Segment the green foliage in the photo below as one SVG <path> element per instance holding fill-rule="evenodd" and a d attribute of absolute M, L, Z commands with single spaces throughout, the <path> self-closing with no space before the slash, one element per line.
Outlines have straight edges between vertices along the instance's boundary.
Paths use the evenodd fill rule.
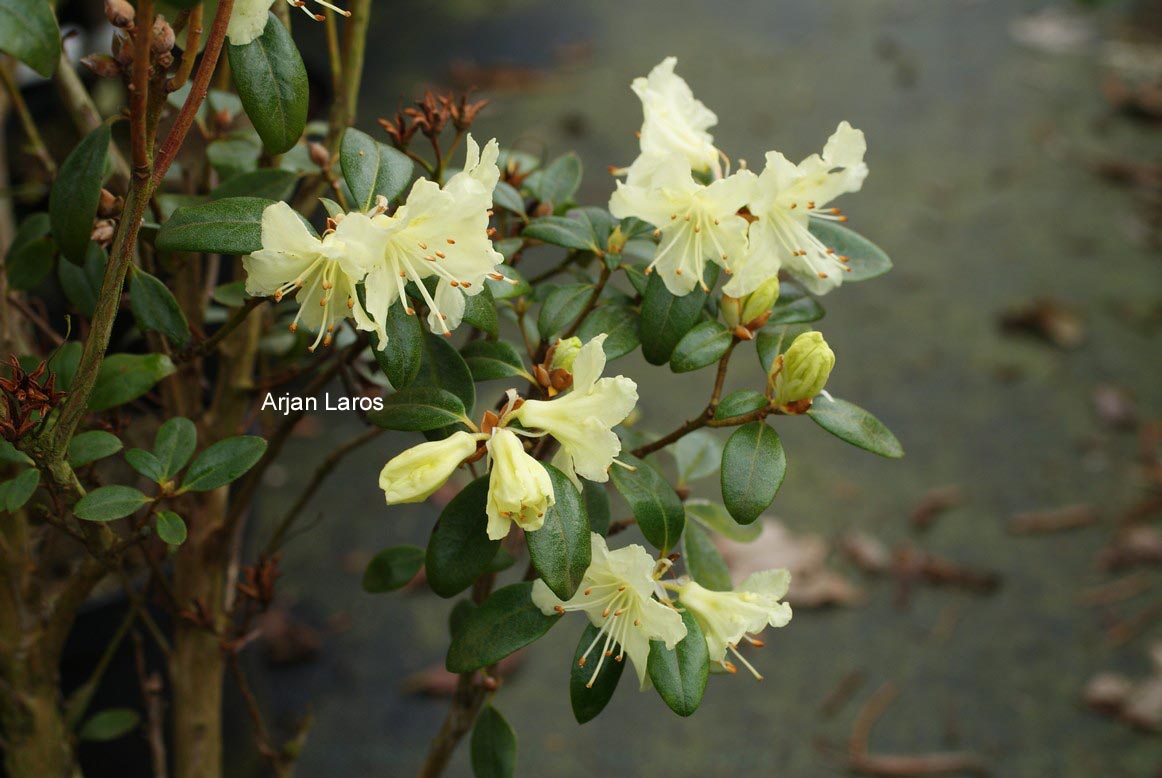
<path fill-rule="evenodd" d="M 76 434 L 69 443 L 67 454 L 67 460 L 70 466 L 76 469 L 112 455 L 116 453 L 122 449 L 122 443 L 119 438 L 111 433 L 101 430 L 92 430 Z"/>
<path fill-rule="evenodd" d="M 176 368 L 168 355 L 156 353 L 142 354 L 114 354 L 105 358 L 100 367 L 94 387 L 89 399 L 89 410 L 101 411 L 130 402 L 140 397 L 154 387 L 158 381 L 174 373 Z"/>
<path fill-rule="evenodd" d="M 546 216 L 531 220 L 521 233 L 523 237 L 570 249 L 591 251 L 595 252 L 599 250 L 591 232 L 587 226 L 573 219 L 561 216 Z"/>
<path fill-rule="evenodd" d="M 433 387 L 446 390 L 460 399 L 467 413 L 471 413 L 475 404 L 475 385 L 470 370 L 458 351 L 449 343 L 448 339 L 430 332 L 424 332 L 422 342 L 422 355 L 417 375 L 413 383 L 417 386 Z"/>
<path fill-rule="evenodd" d="M 381 593 L 400 589 L 412 580 L 424 565 L 425 557 L 425 549 L 412 545 L 401 545 L 388 548 L 378 553 L 368 564 L 362 578 L 362 588 L 366 593 Z"/>
<path fill-rule="evenodd" d="M 141 270 L 135 270 L 130 285 L 130 301 L 135 320 L 142 330 L 159 332 L 178 345 L 183 345 L 190 339 L 190 330 L 184 314 L 169 288 L 157 278 Z"/>
<path fill-rule="evenodd" d="M 526 184 L 532 194 L 538 201 L 554 206 L 554 210 L 569 203 L 580 186 L 582 175 L 582 163 L 577 154 L 571 152 L 558 158 L 548 165 L 530 176 Z"/>
<path fill-rule="evenodd" d="M 695 430 L 675 443 L 670 449 L 676 463 L 678 474 L 678 485 L 709 476 L 717 472 L 722 456 L 722 446 L 714 434 L 706 430 Z"/>
<path fill-rule="evenodd" d="M 262 248 L 261 231 L 262 212 L 275 201 L 257 197 L 229 197 L 198 205 L 180 207 L 162 226 L 157 235 L 156 244 L 159 250 L 243 255 L 252 253 Z"/>
<path fill-rule="evenodd" d="M 427 547 L 425 563 L 428 583 L 437 595 L 447 598 L 455 596 L 469 587 L 476 578 L 487 570 L 500 546 L 500 541 L 488 538 L 486 508 L 489 480 L 488 476 L 482 476 L 464 488 L 445 506 L 433 531 Z"/>
<path fill-rule="evenodd" d="M 495 341 L 475 340 L 466 344 L 461 353 L 476 382 L 519 377 L 528 377 L 521 354 L 517 348 L 507 341 L 499 340 Z"/>
<path fill-rule="evenodd" d="M 663 641 L 651 641 L 648 668 L 649 675 L 659 695 L 670 709 L 680 716 L 687 717 L 694 713 L 702 701 L 709 674 L 709 656 L 706 642 L 701 629 L 691 613 L 684 609 L 680 614 L 687 629 L 687 636 L 672 650 L 667 650 Z"/>
<path fill-rule="evenodd" d="M 137 729 L 140 723 L 140 716 L 136 711 L 126 708 L 111 708 L 99 712 L 88 719 L 80 729 L 79 736 L 81 740 L 91 742 L 105 742 L 115 740 L 125 736 Z"/>
<path fill-rule="evenodd" d="M 471 672 L 491 665 L 542 637 L 561 617 L 557 614 L 545 616 L 531 600 L 532 582 L 520 582 L 499 589 L 466 616 L 453 637 L 446 659 L 446 668 L 453 673 Z"/>
<path fill-rule="evenodd" d="M 685 516 L 681 501 L 673 488 L 663 476 L 650 465 L 624 452 L 617 458 L 632 469 L 616 465 L 611 468 L 612 479 L 617 489 L 629 505 L 638 525 L 647 541 L 665 554 L 675 547 L 682 532 L 685 520 Z"/>
<path fill-rule="evenodd" d="M 582 480 L 582 496 L 585 503 L 585 509 L 588 517 L 590 530 L 604 536 L 608 531 L 611 520 L 612 511 L 610 497 L 605 485 L 596 483 L 586 480 Z"/>
<path fill-rule="evenodd" d="M 701 319 L 708 293 L 697 287 L 685 296 L 676 297 L 669 292 L 660 276 L 652 273 L 644 291 L 641 309 L 641 326 L 642 352 L 648 362 L 659 366 L 669 362 L 677 344 Z M 708 288 L 712 288 L 717 281 L 718 269 L 716 265 L 708 264 L 703 278 Z"/>
<path fill-rule="evenodd" d="M 111 521 L 129 516 L 151 501 L 149 497 L 135 488 L 121 485 L 108 485 L 93 490 L 80 499 L 74 507 L 74 513 L 83 520 L 99 522 Z"/>
<path fill-rule="evenodd" d="M 212 191 L 210 195 L 212 199 L 221 199 L 233 197 L 254 197 L 275 200 L 287 200 L 293 191 L 299 176 L 293 171 L 270 168 L 264 168 L 241 173 L 226 180 Z"/>
<path fill-rule="evenodd" d="M 612 642 L 609 647 L 614 652 L 601 666 L 601 670 L 593 677 L 604 648 L 604 635 L 598 640 L 600 634 L 598 628 L 589 622 L 582 634 L 576 650 L 571 668 L 569 689 L 572 711 L 578 723 L 583 724 L 597 717 L 609 702 L 621 678 L 626 663 L 615 659 L 622 648 L 617 644 Z M 589 656 L 582 660 L 588 650 Z"/>
<path fill-rule="evenodd" d="M 263 34 L 243 46 L 227 45 L 227 52 L 233 80 L 246 113 L 270 154 L 281 154 L 292 148 L 299 140 L 306 126 L 309 91 L 309 82 L 305 66 L 288 30 L 274 14 L 269 14 Z"/>
<path fill-rule="evenodd" d="M 0 509 L 12 513 L 23 507 L 35 492 L 40 480 L 40 471 L 34 468 L 29 468 L 24 470 L 15 477 L 0 483 Z"/>
<path fill-rule="evenodd" d="M 63 257 L 78 265 L 84 264 L 100 199 L 100 193 L 107 163 L 111 133 L 110 124 L 104 123 L 84 137 L 70 153 L 61 165 L 50 192 L 49 209 L 53 235 Z"/>
<path fill-rule="evenodd" d="M 232 482 L 243 475 L 255 465 L 266 451 L 268 441 L 258 436 L 241 435 L 228 438 L 213 444 L 199 454 L 194 460 L 186 472 L 179 492 L 194 491 L 207 491 L 218 488 Z"/>
<path fill-rule="evenodd" d="M 811 233 L 827 246 L 835 250 L 836 254 L 847 257 L 850 271 L 844 274 L 844 282 L 856 282 L 878 277 L 888 272 L 892 267 L 892 262 L 885 252 L 870 241 L 852 230 L 834 222 L 812 218 L 809 225 Z"/>
<path fill-rule="evenodd" d="M 183 519 L 176 513 L 170 510 L 163 510 L 158 512 L 156 519 L 156 531 L 159 538 L 168 545 L 175 546 L 183 544 L 187 538 L 187 527 Z"/>
<path fill-rule="evenodd" d="M 687 518 L 692 520 L 704 527 L 737 542 L 751 542 L 762 533 L 762 523 L 743 525 L 735 521 L 722 505 L 703 499 L 690 499 L 684 503 Z"/>
<path fill-rule="evenodd" d="M 42 0 L 0 0 L 0 51 L 6 52 L 30 67 L 45 79 L 51 77 L 58 65 L 61 55 L 61 36 L 52 5 Z"/>
<path fill-rule="evenodd" d="M 495 708 L 489 705 L 480 712 L 474 726 L 470 743 L 471 764 L 475 778 L 510 778 L 514 775 L 516 758 L 516 736 L 514 730 Z"/>
<path fill-rule="evenodd" d="M 751 524 L 770 506 L 785 476 L 786 460 L 779 437 L 773 428 L 764 421 L 754 421 L 738 427 L 728 440 L 723 452 L 721 471 L 721 481 L 723 501 L 731 516 L 741 524 Z"/>
<path fill-rule="evenodd" d="M 585 504 L 576 488 L 564 473 L 551 465 L 545 466 L 551 480 L 556 502 L 547 510 L 542 527 L 525 535 L 532 565 L 550 590 L 562 600 L 569 600 L 576 591 L 591 561 L 590 527 Z"/>
<path fill-rule="evenodd" d="M 369 420 L 382 428 L 409 431 L 423 431 L 432 430 L 462 421 L 465 417 L 465 408 L 460 398 L 448 391 L 433 387 L 414 387 L 401 390 L 384 398 L 382 410 L 374 410 L 368 413 Z"/>
<path fill-rule="evenodd" d="M 409 315 L 405 309 L 408 301 L 404 300 L 401 304 L 391 306 L 384 327 L 388 340 L 385 348 L 381 350 L 378 343 L 373 343 L 374 354 L 378 363 L 392 385 L 397 390 L 409 386 L 415 379 L 419 372 L 423 354 L 424 332 L 417 315 Z"/>
<path fill-rule="evenodd" d="M 162 479 L 172 478 L 188 463 L 196 448 L 196 428 L 193 422 L 183 417 L 175 417 L 164 422 L 159 428 L 155 436 L 154 453 L 159 462 Z"/>
<path fill-rule="evenodd" d="M 763 393 L 752 389 L 743 389 L 729 394 L 722 398 L 714 412 L 714 418 L 720 420 L 742 415 L 755 411 L 768 405 L 770 401 Z"/>
<path fill-rule="evenodd" d="M 688 572 L 692 579 L 706 588 L 717 591 L 729 591 L 732 587 L 729 569 L 724 559 L 715 546 L 711 537 L 696 521 L 686 525 L 682 541 L 683 556 Z"/>
<path fill-rule="evenodd" d="M 671 355 L 670 366 L 675 373 L 690 372 L 718 362 L 727 351 L 734 339 L 732 331 L 720 322 L 711 320 L 700 323 L 687 332 L 676 345 Z"/>
<path fill-rule="evenodd" d="M 863 409 L 844 400 L 835 399 L 823 395 L 816 397 L 808 414 L 813 421 L 832 434 L 850 444 L 887 458 L 901 458 L 904 454 L 903 448 L 897 439 L 883 423 Z"/>
<path fill-rule="evenodd" d="M 55 254 L 55 245 L 50 237 L 51 223 L 50 216 L 42 211 L 31 215 L 22 222 L 14 237 L 5 257 L 4 263 L 9 285 L 15 289 L 28 290 L 38 286 L 52 271 Z"/>
<path fill-rule="evenodd" d="M 345 130 L 340 150 L 340 164 L 344 179 L 355 199 L 355 206 L 362 211 L 367 212 L 375 205 L 377 196 L 382 196 L 390 202 L 401 194 L 411 181 L 414 173 L 414 163 L 404 153 L 376 141 L 366 134 L 353 128 Z"/>
<path fill-rule="evenodd" d="M 107 260 L 105 252 L 97 243 L 90 243 L 83 264 L 79 267 L 71 262 L 61 262 L 57 265 L 60 284 L 68 300 L 84 315 L 91 317 L 94 313 L 98 294 Z"/>
<path fill-rule="evenodd" d="M 592 296 L 594 288 L 589 284 L 569 284 L 554 288 L 549 292 L 542 305 L 537 320 L 538 329 L 543 339 L 550 340 L 552 336 L 563 332 L 581 313 Z"/>
<path fill-rule="evenodd" d="M 603 343 L 603 349 L 609 361 L 630 353 L 641 344 L 640 316 L 632 307 L 620 305 L 603 305 L 590 313 L 578 329 L 578 335 L 585 343 L 603 333 L 608 335 Z"/>

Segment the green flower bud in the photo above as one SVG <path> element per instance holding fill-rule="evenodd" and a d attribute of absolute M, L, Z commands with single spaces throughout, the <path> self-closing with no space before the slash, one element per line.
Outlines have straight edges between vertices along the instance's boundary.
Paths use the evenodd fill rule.
<path fill-rule="evenodd" d="M 820 332 L 810 331 L 798 336 L 783 356 L 773 364 L 782 368 L 774 375 L 776 404 L 783 406 L 814 398 L 824 387 L 835 363 L 835 356 Z"/>
<path fill-rule="evenodd" d="M 742 320 L 741 318 L 743 306 L 743 300 L 723 294 L 721 298 L 720 307 L 724 323 L 732 328 L 738 326 Z"/>
<path fill-rule="evenodd" d="M 778 276 L 773 276 L 744 298 L 742 308 L 740 320 L 745 325 L 750 323 L 769 311 L 778 299 L 780 291 Z"/>
<path fill-rule="evenodd" d="M 550 370 L 561 369 L 571 371 L 574 361 L 582 347 L 582 341 L 577 337 L 572 337 L 567 339 L 559 340 L 554 351 L 550 366 Z"/>

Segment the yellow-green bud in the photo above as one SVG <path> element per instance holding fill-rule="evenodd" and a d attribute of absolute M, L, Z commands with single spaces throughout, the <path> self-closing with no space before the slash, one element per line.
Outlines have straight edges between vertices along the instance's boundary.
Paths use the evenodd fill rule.
<path fill-rule="evenodd" d="M 561 369 L 571 371 L 574 362 L 582 346 L 582 341 L 577 337 L 571 337 L 571 338 L 559 340 L 554 351 L 550 366 L 550 370 Z"/>
<path fill-rule="evenodd" d="M 609 253 L 620 254 L 624 248 L 627 242 L 627 238 L 620 229 L 620 224 L 614 227 L 607 241 L 606 251 Z"/>
<path fill-rule="evenodd" d="M 800 401 L 813 399 L 824 387 L 835 363 L 835 355 L 819 332 L 811 331 L 799 335 L 781 358 L 781 366 L 774 378 L 776 404 L 786 406 Z M 775 365 L 780 365 L 780 360 L 776 360 Z"/>
<path fill-rule="evenodd" d="M 720 308 L 724 323 L 732 328 L 738 326 L 742 320 L 743 300 L 723 294 L 721 299 Z"/>
<path fill-rule="evenodd" d="M 773 276 L 743 299 L 740 321 L 745 325 L 750 323 L 769 311 L 778 299 L 780 291 L 778 276 Z"/>

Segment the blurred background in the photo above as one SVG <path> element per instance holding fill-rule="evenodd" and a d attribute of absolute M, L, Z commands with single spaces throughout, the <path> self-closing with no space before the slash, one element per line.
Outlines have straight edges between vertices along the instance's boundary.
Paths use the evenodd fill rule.
<path fill-rule="evenodd" d="M 829 774 L 840 770 L 860 710 L 899 692 L 871 730 L 871 753 L 973 752 L 999 775 L 1146 776 L 1162 769 L 1162 691 L 1159 687 L 1162 589 L 1158 491 L 1162 403 L 1162 143 L 1162 4 L 923 0 L 668 2 L 398 2 L 384 3 L 374 26 L 359 121 L 366 130 L 430 85 L 471 88 L 491 101 L 475 132 L 550 158 L 576 148 L 587 166 L 580 201 L 603 203 L 614 186 L 604 167 L 632 161 L 641 109 L 627 84 L 671 53 L 697 96 L 718 114 L 717 144 L 757 168 L 770 147 L 797 159 L 818 150 L 841 119 L 866 131 L 871 172 L 863 191 L 840 202 L 854 226 L 893 256 L 895 271 L 870 283 L 845 286 L 823 299 L 829 315 L 818 324 L 839 357 L 829 388 L 878 414 L 900 437 L 908 456 L 890 462 L 843 445 L 801 417 L 779 423 L 790 467 L 758 552 L 795 570 L 795 620 L 750 656 L 766 678 L 713 676 L 699 714 L 683 721 L 627 681 L 599 719 L 579 728 L 570 711 L 566 682 L 582 619 L 564 622 L 522 658 L 494 702 L 518 730 L 520 774 Z M 441 671 L 449 604 L 428 593 L 371 596 L 360 592 L 359 577 L 370 553 L 395 543 L 424 542 L 438 510 L 431 506 L 384 510 L 374 475 L 406 439 L 385 439 L 353 456 L 313 503 L 320 524 L 288 547 L 285 562 L 286 647 L 304 643 L 308 662 L 275 662 L 265 694 L 290 721 L 309 709 L 316 719 L 301 761 L 304 776 L 413 773 L 444 714 L 449 681 Z M 664 432 L 700 407 L 710 376 L 677 376 L 632 356 L 613 363 L 650 397 L 640 427 Z M 322 440 L 344 438 L 329 417 L 305 432 L 281 477 L 289 484 L 311 472 Z M 761 385 L 759 361 L 739 358 L 728 388 Z M 270 485 L 261 511 L 278 517 L 297 491 Z M 717 478 L 692 483 L 693 495 L 718 499 Z M 455 771 L 468 770 L 463 747 Z"/>
<path fill-rule="evenodd" d="M 379 137 L 375 119 L 406 105 L 427 87 L 470 88 L 490 102 L 474 132 L 547 158 L 575 149 L 587 165 L 580 201 L 603 205 L 614 184 L 604 168 L 633 160 L 641 111 L 628 83 L 671 53 L 697 96 L 718 114 L 717 145 L 757 167 L 773 147 L 796 160 L 819 149 L 841 119 L 867 133 L 870 175 L 862 191 L 839 202 L 855 227 L 893 256 L 895 270 L 872 283 L 846 285 L 822 300 L 829 313 L 818 325 L 839 357 L 829 388 L 885 420 L 908 451 L 904 461 L 883 460 L 842 444 L 802 417 L 779 422 L 790 468 L 763 535 L 748 550 L 726 549 L 740 573 L 756 558 L 793 569 L 795 620 L 749 656 L 765 677 L 713 676 L 699 714 L 684 721 L 626 681 L 600 718 L 580 728 L 568 706 L 568 670 L 583 620 L 567 620 L 514 663 L 495 704 L 519 732 L 518 774 L 825 775 L 845 771 L 848 740 L 874 719 L 869 752 L 913 758 L 924 767 L 945 752 L 967 752 L 1003 776 L 1148 776 L 1162 769 L 1162 262 L 1162 3 L 945 0 L 554 2 L 547 0 L 384 0 L 376 7 L 358 125 Z M 317 525 L 286 548 L 278 604 L 251 659 L 261 697 L 288 729 L 308 713 L 314 722 L 299 765 L 302 776 L 413 774 L 443 717 L 453 682 L 442 670 L 450 604 L 423 590 L 397 595 L 365 595 L 359 581 L 370 555 L 391 544 L 425 542 L 439 509 L 432 505 L 385 508 L 375 479 L 382 464 L 412 439 L 386 436 L 348 459 L 309 507 Z M 335 413 L 305 422 L 255 505 L 262 523 L 280 518 L 327 450 L 359 430 Z M 637 380 L 648 402 L 639 428 L 663 433 L 701 407 L 711 376 L 676 376 L 630 355 L 610 367 Z M 295 14 L 304 56 L 326 83 L 321 31 Z M 737 358 L 727 389 L 762 385 L 758 358 Z M 693 496 L 719 499 L 715 477 L 691 483 Z M 239 713 L 235 753 L 249 752 L 249 723 Z M 236 775 L 262 775 L 261 765 L 239 757 Z M 460 748 L 452 772 L 468 773 L 466 747 Z"/>

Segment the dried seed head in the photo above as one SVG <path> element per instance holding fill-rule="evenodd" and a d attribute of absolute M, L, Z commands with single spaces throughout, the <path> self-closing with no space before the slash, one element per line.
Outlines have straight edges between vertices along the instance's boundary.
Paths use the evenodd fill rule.
<path fill-rule="evenodd" d="M 91 235 L 91 239 L 99 244 L 106 245 L 112 241 L 115 232 L 116 222 L 111 219 L 100 219 L 94 225 Z"/>

